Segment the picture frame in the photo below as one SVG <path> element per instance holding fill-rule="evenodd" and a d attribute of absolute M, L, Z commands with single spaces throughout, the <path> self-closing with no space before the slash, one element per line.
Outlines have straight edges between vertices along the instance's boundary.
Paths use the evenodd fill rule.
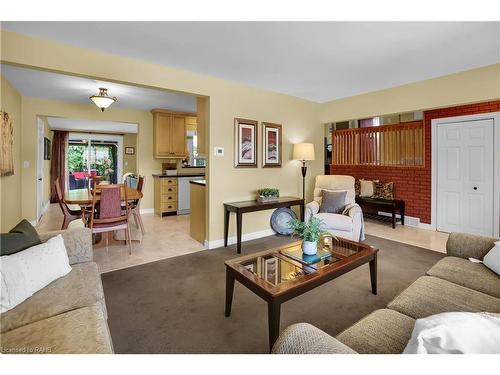
<path fill-rule="evenodd" d="M 44 137 L 44 160 L 50 160 L 51 158 L 51 140 L 46 137 Z"/>
<path fill-rule="evenodd" d="M 135 147 L 125 147 L 125 154 L 128 155 L 135 155 Z"/>
<path fill-rule="evenodd" d="M 235 157 L 234 164 L 236 168 L 256 168 L 258 156 L 257 154 L 258 136 L 258 121 L 246 119 L 235 118 L 234 122 L 235 142 Z"/>
<path fill-rule="evenodd" d="M 0 111 L 0 119 L 1 123 L 0 136 L 0 177 L 14 175 L 13 152 L 13 122 L 12 118 L 8 113 L 4 111 Z"/>
<path fill-rule="evenodd" d="M 263 153 L 262 158 L 262 167 L 267 168 L 280 168 L 282 165 L 282 125 L 268 122 L 263 122 L 262 125 Z"/>

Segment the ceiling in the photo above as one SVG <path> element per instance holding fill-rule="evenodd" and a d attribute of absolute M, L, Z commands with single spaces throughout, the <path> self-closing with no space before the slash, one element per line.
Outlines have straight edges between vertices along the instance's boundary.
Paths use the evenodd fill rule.
<path fill-rule="evenodd" d="M 69 44 L 134 58 L 222 78 L 319 102 L 346 97 L 454 73 L 500 62 L 500 22 L 2 22 L 2 28 Z"/>
<path fill-rule="evenodd" d="M 100 86 L 108 89 L 108 95 L 117 97 L 117 101 L 111 106 L 147 111 L 156 108 L 163 108 L 177 111 L 196 112 L 196 96 L 186 94 L 108 82 L 26 68 L 2 64 L 0 66 L 1 73 L 16 89 L 23 96 L 94 105 L 88 98 L 92 95 L 98 95 Z"/>

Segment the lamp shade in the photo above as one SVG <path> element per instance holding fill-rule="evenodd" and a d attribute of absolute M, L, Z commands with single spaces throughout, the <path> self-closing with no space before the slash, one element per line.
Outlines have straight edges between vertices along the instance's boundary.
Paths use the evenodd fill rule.
<path fill-rule="evenodd" d="M 310 143 L 299 143 L 293 145 L 293 159 L 296 160 L 306 161 L 307 160 L 315 160 L 314 144 Z"/>
<path fill-rule="evenodd" d="M 94 95 L 90 97 L 90 101 L 91 99 L 96 105 L 98 107 L 103 111 L 107 108 L 117 100 L 116 97 L 111 97 L 107 95 L 107 89 L 105 88 L 99 88 L 100 92 L 99 91 L 99 95 Z"/>

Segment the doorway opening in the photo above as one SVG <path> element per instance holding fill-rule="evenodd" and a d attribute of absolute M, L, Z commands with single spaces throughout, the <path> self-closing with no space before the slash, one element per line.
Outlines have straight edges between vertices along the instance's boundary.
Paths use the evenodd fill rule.
<path fill-rule="evenodd" d="M 68 174 L 68 178 L 67 185 L 69 190 L 88 188 L 91 179 L 96 179 L 114 184 L 121 182 L 123 166 L 123 136 L 119 135 L 96 134 L 74 133 L 69 133 L 67 158 Z"/>

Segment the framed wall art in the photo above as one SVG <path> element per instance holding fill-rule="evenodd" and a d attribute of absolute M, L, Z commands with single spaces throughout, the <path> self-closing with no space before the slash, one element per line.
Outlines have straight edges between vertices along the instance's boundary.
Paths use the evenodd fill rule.
<path fill-rule="evenodd" d="M 46 137 L 44 137 L 44 160 L 50 160 L 51 158 L 51 140 Z"/>
<path fill-rule="evenodd" d="M 1 148 L 0 155 L 0 176 L 9 176 L 14 174 L 13 155 L 13 128 L 12 119 L 8 113 L 0 110 L 0 119 L 1 123 L 0 136 L 0 144 Z"/>
<path fill-rule="evenodd" d="M 282 125 L 264 122 L 262 124 L 263 132 L 262 130 L 263 148 L 263 158 L 262 167 L 281 167 L 282 163 Z"/>
<path fill-rule="evenodd" d="M 235 118 L 234 122 L 235 132 L 235 167 L 257 167 L 257 132 L 258 122 L 254 120 Z"/>

